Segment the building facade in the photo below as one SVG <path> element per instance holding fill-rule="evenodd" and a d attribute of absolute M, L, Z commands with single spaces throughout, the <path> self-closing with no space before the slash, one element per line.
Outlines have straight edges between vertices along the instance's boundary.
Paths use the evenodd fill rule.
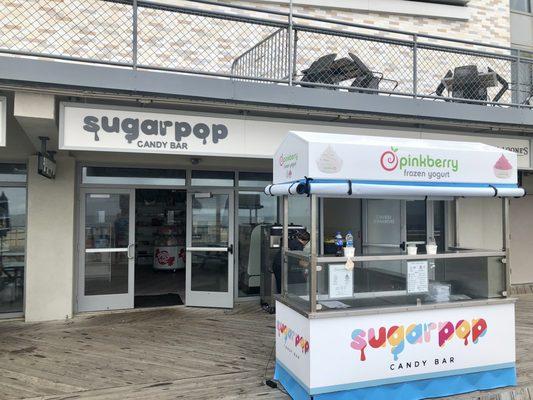
<path fill-rule="evenodd" d="M 0 0 L 0 88 L 1 92 L 0 203 L 0 268 L 0 311 L 5 316 L 23 316 L 29 321 L 69 318 L 80 312 L 175 304 L 231 308 L 236 301 L 259 301 L 268 227 L 282 220 L 277 201 L 261 192 L 271 180 L 273 153 L 289 130 L 481 142 L 517 152 L 523 187 L 533 189 L 531 146 L 533 124 L 531 72 L 533 64 L 523 37 L 528 28 L 516 18 L 529 18 L 528 13 L 511 11 L 521 6 L 505 0 L 435 1 L 382 0 L 337 2 L 335 8 L 320 0 L 297 0 L 292 7 L 277 1 L 229 2 L 162 1 L 155 3 L 64 0 L 60 2 Z M 405 203 L 399 213 L 418 215 L 422 225 L 403 235 L 439 236 L 445 242 L 465 248 L 502 248 L 501 200 L 458 200 L 452 206 L 437 202 Z M 511 284 L 533 283 L 528 254 L 533 204 L 528 196 L 510 201 Z M 447 237 L 447 224 L 458 226 L 458 237 Z M 361 220 L 348 227 L 337 215 L 338 229 L 361 227 Z M 324 203 L 324 212 L 334 213 L 339 204 Z M 334 227 L 321 227 L 324 240 L 332 235 Z M 307 227 L 304 216 L 290 221 Z M 354 231 L 363 245 L 363 228 Z"/>

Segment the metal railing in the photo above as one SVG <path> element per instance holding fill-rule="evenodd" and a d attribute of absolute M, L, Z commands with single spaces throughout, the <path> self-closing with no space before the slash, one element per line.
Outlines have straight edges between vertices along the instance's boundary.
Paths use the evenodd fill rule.
<path fill-rule="evenodd" d="M 531 108 L 533 92 L 533 58 L 531 54 L 508 47 L 413 33 L 248 6 L 224 5 L 208 0 L 183 0 L 182 3 L 195 6 L 172 6 L 151 1 L 135 0 L 101 0 L 95 1 L 69 0 L 54 2 L 12 0 L 0 10 L 0 52 L 4 53 L 120 66 L 138 69 L 148 69 L 214 76 L 222 78 L 304 87 L 426 99 L 434 101 L 475 103 L 496 106 Z"/>

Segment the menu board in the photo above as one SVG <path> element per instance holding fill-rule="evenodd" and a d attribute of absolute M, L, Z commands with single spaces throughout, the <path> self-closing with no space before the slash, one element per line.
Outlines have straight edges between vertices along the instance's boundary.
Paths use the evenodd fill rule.
<path fill-rule="evenodd" d="M 428 263 L 427 259 L 422 261 L 411 261 L 407 262 L 407 293 L 421 293 L 428 292 L 429 288 L 428 271 Z"/>
<path fill-rule="evenodd" d="M 347 297 L 353 297 L 353 270 L 347 270 L 344 264 L 329 264 L 329 298 L 331 299 Z"/>

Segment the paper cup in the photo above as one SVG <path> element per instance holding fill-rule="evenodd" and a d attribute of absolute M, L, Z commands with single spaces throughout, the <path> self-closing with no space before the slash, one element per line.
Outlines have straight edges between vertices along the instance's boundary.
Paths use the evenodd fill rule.
<path fill-rule="evenodd" d="M 344 256 L 347 257 L 354 257 L 355 255 L 355 248 L 353 247 L 344 247 Z"/>
<path fill-rule="evenodd" d="M 437 245 L 428 245 L 430 244 L 426 245 L 426 253 L 430 255 L 433 255 L 437 254 Z"/>
<path fill-rule="evenodd" d="M 410 255 L 417 255 L 417 247 L 415 246 L 407 246 L 407 254 Z"/>

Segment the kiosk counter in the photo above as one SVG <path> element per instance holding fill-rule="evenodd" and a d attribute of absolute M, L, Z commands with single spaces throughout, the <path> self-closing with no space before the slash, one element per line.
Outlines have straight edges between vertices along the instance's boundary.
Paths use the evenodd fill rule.
<path fill-rule="evenodd" d="M 301 132 L 289 132 L 274 157 L 274 183 L 265 188 L 265 194 L 282 197 L 284 231 L 281 270 L 281 292 L 276 301 L 276 378 L 294 399 L 420 399 L 513 385 L 516 381 L 514 300 L 508 297 L 509 281 L 509 231 L 508 220 L 509 198 L 525 196 L 524 190 L 518 186 L 516 153 L 478 143 L 472 143 Z M 498 245 L 491 249 L 464 248 L 459 246 L 457 233 L 460 226 L 472 228 L 481 218 L 461 220 L 459 206 L 467 198 L 496 205 L 500 216 L 482 219 L 481 231 L 497 230 Z M 297 250 L 287 241 L 289 224 L 295 222 L 307 227 L 311 239 Z M 350 234 L 346 248 L 340 239 L 348 229 Z"/>

